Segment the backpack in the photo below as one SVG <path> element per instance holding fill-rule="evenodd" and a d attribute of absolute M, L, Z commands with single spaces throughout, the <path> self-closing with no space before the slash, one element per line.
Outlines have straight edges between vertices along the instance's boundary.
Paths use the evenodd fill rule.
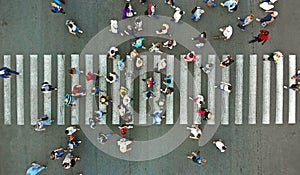
<path fill-rule="evenodd" d="M 193 14 L 194 14 L 197 9 L 197 7 L 196 7 L 190 12 Z"/>

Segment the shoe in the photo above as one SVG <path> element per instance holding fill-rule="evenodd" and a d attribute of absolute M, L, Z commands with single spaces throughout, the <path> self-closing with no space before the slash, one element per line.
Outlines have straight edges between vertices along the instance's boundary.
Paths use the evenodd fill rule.
<path fill-rule="evenodd" d="M 240 20 L 240 17 L 237 17 L 237 20 Z"/>
<path fill-rule="evenodd" d="M 214 86 L 214 88 L 217 88 L 217 86 Z"/>
<path fill-rule="evenodd" d="M 285 86 L 283 87 L 286 89 L 289 87 Z"/>
<path fill-rule="evenodd" d="M 171 4 L 171 8 L 175 9 L 176 7 L 177 6 L 172 6 Z"/>
<path fill-rule="evenodd" d="M 256 21 L 260 21 L 260 19 L 258 18 L 256 18 Z"/>
<path fill-rule="evenodd" d="M 83 33 L 83 31 L 82 30 L 78 30 L 79 33 Z"/>
<path fill-rule="evenodd" d="M 194 40 L 194 38 L 191 39 Z"/>
<path fill-rule="evenodd" d="M 133 126 L 131 125 L 126 128 L 130 129 L 134 127 Z"/>
<path fill-rule="evenodd" d="M 220 3 L 220 4 L 223 8 L 225 6 L 224 3 Z"/>
<path fill-rule="evenodd" d="M 80 140 L 76 142 L 80 144 L 82 142 Z"/>
<path fill-rule="evenodd" d="M 135 15 L 138 13 L 134 12 L 134 16 Z"/>

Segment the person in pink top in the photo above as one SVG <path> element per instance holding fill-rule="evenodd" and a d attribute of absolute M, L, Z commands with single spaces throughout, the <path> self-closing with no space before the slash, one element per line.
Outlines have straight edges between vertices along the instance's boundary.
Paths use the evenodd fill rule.
<path fill-rule="evenodd" d="M 187 54 L 184 58 L 185 61 L 190 62 L 194 62 L 196 59 L 196 55 L 194 51 L 192 51 L 188 53 Z"/>

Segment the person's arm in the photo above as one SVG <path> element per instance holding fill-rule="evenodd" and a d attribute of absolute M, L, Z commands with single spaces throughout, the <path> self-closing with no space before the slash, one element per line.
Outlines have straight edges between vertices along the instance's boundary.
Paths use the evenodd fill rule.
<path fill-rule="evenodd" d="M 267 24 L 269 24 L 275 21 L 275 18 L 273 16 L 270 21 L 266 21 Z"/>
<path fill-rule="evenodd" d="M 73 29 L 68 26 L 69 32 L 70 33 L 74 35 L 76 35 L 76 33 L 71 30 Z"/>
<path fill-rule="evenodd" d="M 267 40 L 263 40 L 262 44 L 260 45 L 264 45 Z"/>

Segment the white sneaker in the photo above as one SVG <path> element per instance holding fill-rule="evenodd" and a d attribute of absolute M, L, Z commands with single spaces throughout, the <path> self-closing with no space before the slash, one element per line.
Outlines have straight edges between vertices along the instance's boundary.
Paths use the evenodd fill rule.
<path fill-rule="evenodd" d="M 285 86 L 283 87 L 286 89 L 289 87 Z"/>
<path fill-rule="evenodd" d="M 224 3 L 220 3 L 220 5 L 224 7 L 225 6 Z"/>
<path fill-rule="evenodd" d="M 130 129 L 134 127 L 131 125 L 127 127 L 129 128 L 127 129 Z"/>
<path fill-rule="evenodd" d="M 82 30 L 78 30 L 79 33 L 83 33 L 83 31 Z"/>

